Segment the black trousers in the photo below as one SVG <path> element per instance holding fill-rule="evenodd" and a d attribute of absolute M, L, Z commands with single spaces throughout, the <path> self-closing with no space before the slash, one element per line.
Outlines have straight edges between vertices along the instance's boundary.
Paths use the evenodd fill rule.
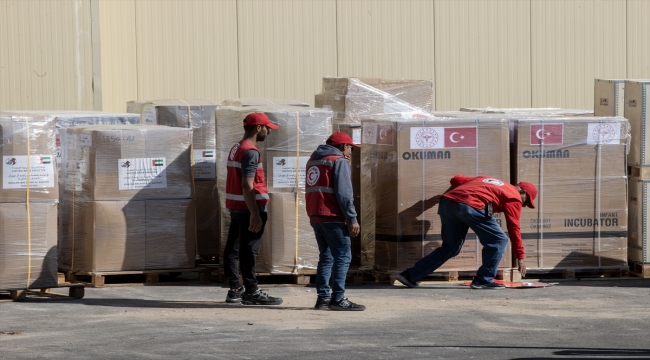
<path fill-rule="evenodd" d="M 254 233 L 248 230 L 250 223 L 250 212 L 240 213 L 231 212 L 231 221 L 229 229 L 223 257 L 224 261 L 224 272 L 231 288 L 240 288 L 241 284 L 238 276 L 240 267 L 246 292 L 252 293 L 258 290 L 258 282 L 255 274 L 256 258 L 259 252 L 261 245 L 261 239 L 267 219 L 267 212 L 260 212 L 260 216 L 262 220 L 263 224 L 260 232 Z"/>

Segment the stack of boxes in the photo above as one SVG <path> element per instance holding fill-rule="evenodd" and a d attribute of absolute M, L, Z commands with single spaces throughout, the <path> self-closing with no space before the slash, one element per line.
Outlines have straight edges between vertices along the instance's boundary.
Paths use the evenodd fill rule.
<path fill-rule="evenodd" d="M 380 271 L 401 271 L 409 267 L 441 245 L 440 230 L 440 219 L 437 213 L 438 206 L 431 203 L 431 198 L 442 193 L 450 187 L 450 178 L 460 173 L 467 176 L 490 175 L 509 182 L 508 142 L 508 121 L 481 115 L 473 118 L 468 113 L 467 117 L 396 121 L 379 119 L 362 121 L 361 174 L 361 201 L 363 209 L 362 265 L 374 265 Z M 481 264 L 481 246 L 474 234 L 470 232 L 459 255 L 451 259 L 438 270 L 442 271 L 475 271 Z M 499 265 L 500 268 L 511 268 L 511 256 L 505 255 Z M 494 215 L 505 231 L 507 225 L 500 214 Z M 511 254 L 509 246 L 506 254 Z"/>
<path fill-rule="evenodd" d="M 628 163 L 631 176 L 629 180 L 629 247 L 628 252 L 629 258 L 635 266 L 635 270 L 645 277 L 650 277 L 650 245 L 648 241 L 648 227 L 650 223 L 650 218 L 648 210 L 648 201 L 650 197 L 650 170 L 650 147 L 647 142 L 650 137 L 650 114 L 648 110 L 650 93 L 650 80 L 638 81 L 627 80 L 624 85 L 625 89 L 624 100 L 624 116 L 630 121 L 631 131 L 630 152 L 628 156 Z"/>
<path fill-rule="evenodd" d="M 264 112 L 269 118 L 271 122 L 280 126 L 279 130 L 273 130 L 264 142 L 258 142 L 257 146 L 261 155 L 271 203 L 267 207 L 268 219 L 262 239 L 262 244 L 257 260 L 257 272 L 275 274 L 297 274 L 316 269 L 319 253 L 314 235 L 306 212 L 304 191 L 305 167 L 311 153 L 329 137 L 332 127 L 331 123 L 332 111 L 305 107 L 222 107 L 217 110 L 216 115 L 219 131 L 217 135 L 218 163 L 217 187 L 220 191 L 221 215 L 221 247 L 225 247 L 230 219 L 229 211 L 225 208 L 226 166 L 229 151 L 235 143 L 241 140 L 244 133 L 243 120 L 250 112 Z"/>
<path fill-rule="evenodd" d="M 59 267 L 64 270 L 83 272 L 178 269 L 194 267 L 195 249 L 195 206 L 191 172 L 191 156 L 192 130 L 158 126 L 98 125 L 67 128 L 62 135 L 63 154 L 59 251 Z"/>
<path fill-rule="evenodd" d="M 536 209 L 522 211 L 521 228 L 526 254 L 526 264 L 529 269 L 548 270 L 580 270 L 609 268 L 626 269 L 627 251 L 627 228 L 626 175 L 625 156 L 627 149 L 626 139 L 629 133 L 629 125 L 625 118 L 617 117 L 529 117 L 515 122 L 515 182 L 526 181 L 533 183 L 539 191 Z"/>
<path fill-rule="evenodd" d="M 127 112 L 140 114 L 142 123 L 193 129 L 192 152 L 193 184 L 196 196 L 197 244 L 197 254 L 205 261 L 217 261 L 219 254 L 219 229 L 217 192 L 215 188 L 216 182 L 215 150 L 216 136 L 215 111 L 219 106 L 210 100 L 177 100 L 135 101 L 127 102 Z"/>
<path fill-rule="evenodd" d="M 0 169 L 2 180 L 0 191 L 0 290 L 18 290 L 30 288 L 45 288 L 57 286 L 57 207 L 59 192 L 55 162 L 55 120 L 52 116 L 0 113 L 0 129 L 2 165 Z"/>

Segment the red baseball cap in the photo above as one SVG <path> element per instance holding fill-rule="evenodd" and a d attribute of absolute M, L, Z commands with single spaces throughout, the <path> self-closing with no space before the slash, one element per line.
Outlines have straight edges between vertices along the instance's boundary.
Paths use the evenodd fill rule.
<path fill-rule="evenodd" d="M 538 193 L 538 189 L 532 183 L 528 182 L 521 182 L 516 185 L 518 186 L 527 193 L 528 197 L 528 203 L 529 203 L 528 207 L 534 209 L 535 207 L 534 201 Z"/>
<path fill-rule="evenodd" d="M 328 139 L 327 141 L 333 145 L 348 144 L 355 147 L 359 147 L 359 145 L 355 144 L 351 138 L 350 137 L 350 136 L 345 133 L 341 132 L 334 132 Z"/>
<path fill-rule="evenodd" d="M 244 126 L 251 125 L 264 125 L 269 128 L 274 130 L 279 128 L 279 126 L 272 123 L 270 121 L 266 114 L 258 112 L 254 113 L 252 113 L 247 115 L 244 120 Z"/>

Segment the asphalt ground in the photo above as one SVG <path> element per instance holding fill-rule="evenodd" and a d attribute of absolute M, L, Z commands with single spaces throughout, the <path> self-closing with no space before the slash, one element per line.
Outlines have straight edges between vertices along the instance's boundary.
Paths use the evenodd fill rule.
<path fill-rule="evenodd" d="M 227 288 L 218 283 L 200 285 L 87 288 L 83 299 L 29 297 L 25 302 L 0 302 L 0 359 L 520 359 L 650 359 L 650 279 L 564 280 L 554 287 L 534 289 L 474 290 L 455 283 L 428 284 L 414 290 L 385 284 L 369 284 L 348 287 L 347 294 L 350 300 L 366 305 L 368 310 L 361 312 L 317 311 L 312 309 L 316 298 L 314 287 L 262 285 L 270 294 L 285 299 L 281 306 L 249 306 L 225 304 Z"/>

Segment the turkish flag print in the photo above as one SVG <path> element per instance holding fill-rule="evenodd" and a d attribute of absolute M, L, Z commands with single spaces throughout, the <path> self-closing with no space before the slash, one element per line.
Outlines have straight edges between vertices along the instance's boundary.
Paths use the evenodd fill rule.
<path fill-rule="evenodd" d="M 477 148 L 477 127 L 454 127 L 452 128 L 445 128 L 444 132 L 445 136 L 445 148 Z"/>
<path fill-rule="evenodd" d="M 544 123 L 546 124 L 531 124 L 530 131 L 530 145 L 554 145 L 563 144 L 563 124 L 559 123 L 551 124 Z"/>
<path fill-rule="evenodd" d="M 378 125 L 377 133 L 376 144 L 381 145 L 393 145 L 393 129 L 392 125 Z"/>

